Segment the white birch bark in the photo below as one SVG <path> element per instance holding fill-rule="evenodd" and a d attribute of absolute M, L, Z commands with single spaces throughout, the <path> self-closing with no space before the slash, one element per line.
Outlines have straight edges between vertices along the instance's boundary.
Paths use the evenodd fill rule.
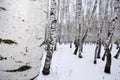
<path fill-rule="evenodd" d="M 4 58 L 1 60 L 0 61 L 0 80 L 36 80 L 36 79 L 39 74 L 41 63 L 43 47 L 40 47 L 40 44 L 42 44 L 44 40 L 44 36 L 46 21 L 46 14 L 45 12 L 47 11 L 46 6 L 47 8 L 46 1 L 46 0 L 41 1 L 23 0 L 0 0 L 0 7 L 4 7 L 6 10 L 4 11 L 0 9 L 0 36 L 1 40 L 0 47 L 0 56 Z M 17 43 L 10 44 L 10 41 L 7 40 L 10 40 L 15 42 Z M 6 43 L 5 41 L 6 39 Z"/>
<path fill-rule="evenodd" d="M 99 18 L 98 22 L 99 20 L 98 26 L 99 30 L 97 34 L 96 48 L 95 51 L 94 60 L 94 64 L 98 63 L 97 62 L 97 58 L 100 58 L 101 47 L 101 43 L 102 35 L 101 37 L 103 26 L 103 19 L 102 21 L 104 13 L 103 15 L 102 13 L 103 11 L 102 6 L 103 0 L 100 0 L 99 3 Z"/>
<path fill-rule="evenodd" d="M 48 39 L 48 48 L 46 57 L 44 67 L 42 72 L 44 75 L 48 75 L 50 72 L 50 68 L 53 54 L 54 50 L 54 48 L 56 40 L 56 26 L 57 22 L 56 17 L 56 7 L 57 3 L 56 5 L 56 0 L 49 0 L 51 1 L 50 10 L 50 26 L 49 24 L 50 28 L 50 37 Z"/>
<path fill-rule="evenodd" d="M 120 16 L 119 18 L 120 14 L 120 1 L 119 0 L 115 0 L 114 3 L 114 16 L 112 20 L 112 26 L 115 27 L 116 26 L 115 30 L 115 34 L 113 35 L 117 36 L 116 42 L 117 40 L 117 44 L 118 48 L 117 46 L 118 50 L 118 51 L 114 57 L 115 58 L 117 59 L 119 57 L 120 53 L 120 42 L 119 44 L 120 40 L 119 41 L 120 37 L 118 35 L 120 34 L 116 32 L 118 31 L 116 30 L 119 30 L 120 22 Z"/>

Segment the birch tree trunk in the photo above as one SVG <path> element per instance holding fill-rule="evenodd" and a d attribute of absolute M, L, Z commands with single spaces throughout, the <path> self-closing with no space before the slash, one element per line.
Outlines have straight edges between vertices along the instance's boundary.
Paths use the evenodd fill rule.
<path fill-rule="evenodd" d="M 81 31 L 81 21 L 83 20 L 81 20 L 82 6 L 82 0 L 76 0 L 76 26 L 79 30 L 79 34 L 78 35 L 76 38 L 75 43 L 76 48 L 74 52 L 74 54 L 77 54 L 77 51 L 80 47 L 80 37 L 81 33 L 80 35 Z"/>
<path fill-rule="evenodd" d="M 120 16 L 119 18 L 120 14 L 120 0 L 115 0 L 114 3 L 114 8 L 115 16 L 113 20 L 111 21 L 113 21 L 113 25 L 117 27 L 118 28 L 120 24 Z M 119 57 L 120 53 L 120 39 L 117 40 L 118 51 L 114 57 L 115 58 L 117 59 Z M 116 30 L 117 30 L 117 29 L 116 28 Z M 117 35 L 117 34 L 116 33 L 116 35 Z"/>
<path fill-rule="evenodd" d="M 105 53 L 105 54 L 107 57 L 106 63 L 104 71 L 106 73 L 111 73 L 111 53 L 109 47 L 109 46 L 111 42 L 111 40 L 113 36 L 113 31 L 110 31 L 104 45 Z"/>
<path fill-rule="evenodd" d="M 117 59 L 118 59 L 118 58 L 120 54 L 120 40 L 119 38 L 116 42 L 115 40 L 116 47 L 117 45 L 116 49 L 118 49 L 118 50 L 115 56 L 113 57 Z"/>
<path fill-rule="evenodd" d="M 109 24 L 110 24 L 110 26 L 108 30 L 108 37 L 107 37 L 106 42 L 104 48 L 105 48 L 105 54 L 107 57 L 106 65 L 104 70 L 105 73 L 111 73 L 110 68 L 111 68 L 111 53 L 110 53 L 110 49 L 109 46 L 112 43 L 112 38 L 115 30 L 115 23 L 116 21 L 115 20 L 116 20 L 116 18 L 112 18 L 112 19 Z M 108 2 L 109 2 L 109 0 L 107 1 L 107 4 L 106 7 L 108 7 Z M 106 16 L 106 20 L 109 21 L 107 20 L 107 16 Z M 106 13 L 108 12 L 106 11 Z M 116 13 L 116 12 L 115 12 Z M 114 14 L 115 15 L 115 14 Z M 110 24 L 111 23 L 111 24 Z"/>
<path fill-rule="evenodd" d="M 83 44 L 87 36 L 88 30 L 87 28 L 86 32 L 82 35 L 80 42 L 79 54 L 79 58 L 82 58 L 82 55 L 81 54 L 83 50 Z"/>
<path fill-rule="evenodd" d="M 98 39 L 96 43 L 96 46 L 94 58 L 94 64 L 98 63 L 97 62 L 97 57 L 99 59 L 100 58 L 101 46 L 101 42 L 102 36 L 101 38 L 102 30 L 102 26 L 101 29 L 99 31 L 98 36 L 97 34 Z"/>
<path fill-rule="evenodd" d="M 50 26 L 49 24 L 50 28 L 50 36 L 48 40 L 48 48 L 46 57 L 44 67 L 42 72 L 44 75 L 48 75 L 50 72 L 50 68 L 53 54 L 54 50 L 54 48 L 56 40 L 56 26 L 57 22 L 56 17 L 56 7 L 57 3 L 56 5 L 56 0 L 49 0 L 51 1 L 50 10 Z"/>
<path fill-rule="evenodd" d="M 99 58 L 100 58 L 101 46 L 102 35 L 103 25 L 103 20 L 104 12 L 102 15 L 103 10 L 102 6 L 103 7 L 102 3 L 103 5 L 103 0 L 100 0 L 99 3 L 99 24 L 98 22 L 99 27 L 99 31 L 97 35 L 98 38 L 97 43 L 98 41 L 97 47 L 98 45 L 98 51 L 96 57 Z"/>
<path fill-rule="evenodd" d="M 116 1 L 118 0 L 114 1 L 114 13 L 111 19 L 110 23 L 107 22 L 107 26 L 109 24 L 110 26 L 108 30 L 108 35 L 110 35 L 112 33 L 113 34 L 115 30 L 118 26 L 120 23 L 119 22 L 120 18 L 118 16 L 120 15 L 119 10 L 120 12 L 119 5 L 120 1 Z M 105 52 L 102 58 L 103 61 L 105 58 L 105 54 L 106 54 Z M 112 38 L 111 41 L 109 45 L 109 48 L 111 44 L 112 46 Z M 106 20 L 108 19 L 106 18 L 105 18 Z M 107 13 L 108 13 L 108 12 L 107 11 Z"/>
<path fill-rule="evenodd" d="M 109 0 L 108 0 L 104 3 L 106 3 L 105 8 L 105 13 L 104 20 L 104 24 L 105 28 L 104 28 L 106 33 L 108 34 L 108 30 L 110 26 L 109 27 L 108 16 L 108 10 L 109 4 Z M 105 52 L 107 51 L 105 51 L 103 56 L 102 59 L 104 62 L 105 58 L 106 53 Z M 111 44 L 108 44 L 108 48 L 110 45 Z M 108 38 L 108 35 L 105 37 Z"/>
<path fill-rule="evenodd" d="M 107 59 L 104 71 L 106 73 L 111 73 L 111 55 L 110 50 L 106 48 L 105 50 L 107 55 Z"/>
<path fill-rule="evenodd" d="M 119 47 L 117 52 L 115 56 L 113 57 L 117 59 L 118 59 L 118 58 L 120 54 L 120 47 Z"/>
<path fill-rule="evenodd" d="M 93 22 L 96 14 L 95 13 L 97 9 L 98 0 L 95 0 L 94 6 L 92 12 L 90 16 L 91 17 L 87 19 L 89 19 L 88 22 L 88 26 L 92 27 L 91 26 L 92 20 Z M 99 40 L 96 45 L 95 53 L 94 58 L 94 64 L 96 64 L 97 60 L 97 56 L 100 49 L 99 46 L 100 48 L 99 44 Z"/>
<path fill-rule="evenodd" d="M 43 47 L 41 46 L 42 47 L 39 46 L 43 43 L 44 39 L 45 28 L 47 19 L 46 18 L 46 14 L 45 12 L 47 11 L 46 6 L 47 8 L 46 1 L 46 0 L 41 1 L 23 0 L 0 0 L 0 7 L 6 8 L 3 10 L 0 9 L 0 80 L 37 80 L 37 77 L 39 74 L 41 63 Z"/>
<path fill-rule="evenodd" d="M 101 46 L 101 38 L 99 38 L 96 43 L 96 46 L 94 58 L 94 64 L 98 63 L 97 62 L 97 58 L 100 58 Z"/>

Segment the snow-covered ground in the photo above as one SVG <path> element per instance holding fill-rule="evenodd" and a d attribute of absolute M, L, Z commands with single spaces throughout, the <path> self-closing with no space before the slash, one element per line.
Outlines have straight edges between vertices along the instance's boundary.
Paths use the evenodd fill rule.
<path fill-rule="evenodd" d="M 84 45 L 83 53 L 83 57 L 82 59 L 78 58 L 78 56 L 73 54 L 74 49 L 75 49 L 73 45 L 73 48 L 69 48 L 69 45 L 65 45 L 63 44 L 61 45 L 56 46 L 58 47 L 53 56 L 51 67 L 51 71 L 50 75 L 44 76 L 41 71 L 42 71 L 42 68 L 44 64 L 45 56 L 46 58 L 46 54 L 45 52 L 44 57 L 43 59 L 40 73 L 38 77 L 38 80 L 120 80 L 120 56 L 118 59 L 114 59 L 113 57 L 117 51 L 116 48 L 115 44 L 113 48 L 113 49 L 111 53 L 112 53 L 112 59 L 111 74 L 108 74 L 104 73 L 104 69 L 106 62 L 107 61 L 103 61 L 100 59 L 99 58 L 97 64 L 93 64 L 93 61 L 95 49 L 95 45 Z M 101 56 L 103 55 L 104 51 L 103 46 L 102 48 L 102 52 Z"/>

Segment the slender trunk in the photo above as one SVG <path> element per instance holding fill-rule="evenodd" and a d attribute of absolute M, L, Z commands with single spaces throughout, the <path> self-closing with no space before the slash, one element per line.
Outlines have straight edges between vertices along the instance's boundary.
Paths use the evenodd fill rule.
<path fill-rule="evenodd" d="M 94 60 L 94 64 L 98 63 L 97 62 L 97 57 L 99 59 L 100 58 L 101 46 L 101 40 L 100 38 L 97 42 L 95 51 Z"/>
<path fill-rule="evenodd" d="M 110 40 L 108 45 L 109 47 L 110 52 L 112 49 L 112 44 L 111 40 Z M 105 59 L 106 54 L 107 54 L 105 50 L 103 57 L 102 58 L 103 62 Z M 111 38 L 110 39 L 112 39 L 112 35 Z"/>
<path fill-rule="evenodd" d="M 57 43 L 56 41 L 54 48 L 55 52 L 57 49 Z"/>
<path fill-rule="evenodd" d="M 107 60 L 106 63 L 104 71 L 106 73 L 111 73 L 111 54 L 109 49 L 104 50 L 106 51 Z"/>
<path fill-rule="evenodd" d="M 94 20 L 96 9 L 97 11 L 97 6 L 98 0 L 95 0 L 95 3 L 91 14 L 88 21 L 88 26 L 92 25 L 91 24 L 91 21 Z"/>
<path fill-rule="evenodd" d="M 97 56 L 98 60 L 100 58 L 101 48 L 101 39 L 99 42 L 98 52 Z"/>
<path fill-rule="evenodd" d="M 78 45 L 75 49 L 74 53 L 76 56 L 78 49 Z"/>
<path fill-rule="evenodd" d="M 101 56 L 100 55 L 100 41 L 101 37 L 100 39 L 101 35 L 100 37 L 101 32 L 100 34 L 101 30 L 100 32 L 101 29 L 100 29 L 97 35 L 98 39 L 96 45 L 94 57 L 94 64 L 98 63 L 97 62 L 97 57 Z M 96 9 L 97 11 L 97 6 L 98 0 L 95 0 L 95 3 L 92 11 L 92 15 L 90 16 L 89 23 L 89 25 L 92 19 L 94 22 L 95 15 Z M 100 8 L 101 2 L 99 5 L 99 8 Z M 100 11 L 99 12 L 100 14 Z M 99 14 L 99 16 L 100 16 L 100 15 Z M 100 26 L 100 25 L 99 24 L 99 26 Z M 99 9 L 99 10 L 100 10 L 100 9 Z"/>
<path fill-rule="evenodd" d="M 94 64 L 98 63 L 97 62 L 97 58 L 98 50 L 98 42 L 97 42 L 95 51 L 94 60 Z"/>
<path fill-rule="evenodd" d="M 117 59 L 118 59 L 118 58 L 120 54 L 120 49 L 119 47 L 117 54 L 113 57 Z"/>
<path fill-rule="evenodd" d="M 84 43 L 80 43 L 79 48 L 79 58 L 83 58 L 82 54 L 83 44 Z"/>
<path fill-rule="evenodd" d="M 84 57 L 82 56 L 83 48 L 83 43 L 84 43 L 87 36 L 88 30 L 87 28 L 86 32 L 85 32 L 80 40 L 79 47 L 79 58 L 80 58 Z"/>
<path fill-rule="evenodd" d="M 99 59 L 100 58 L 101 48 L 102 44 L 101 46 L 102 42 L 101 44 L 102 35 L 101 37 L 103 30 L 103 25 L 104 21 L 103 18 L 104 14 L 103 11 L 104 11 L 102 7 L 103 7 L 102 2 L 103 4 L 103 0 L 99 0 L 99 25 L 100 29 L 98 35 L 98 39 L 99 41 L 98 46 L 99 44 L 97 57 Z M 102 13 L 103 13 L 103 14 L 102 15 Z"/>
<path fill-rule="evenodd" d="M 113 30 L 108 36 L 105 42 L 104 49 L 105 49 L 105 53 L 104 56 L 105 54 L 107 58 L 105 67 L 104 72 L 106 73 L 110 73 L 111 63 L 111 51 L 110 53 L 109 45 L 110 45 L 113 34 Z"/>
<path fill-rule="evenodd" d="M 76 38 L 74 42 L 75 48 L 73 55 L 74 53 L 76 56 L 79 46 L 79 39 Z"/>
<path fill-rule="evenodd" d="M 72 41 L 70 41 L 70 48 L 72 48 Z"/>
<path fill-rule="evenodd" d="M 81 32 L 81 25 L 82 21 L 81 23 L 82 19 L 82 16 L 81 18 L 82 15 L 81 16 L 82 13 L 82 0 L 76 0 L 76 27 L 79 28 L 79 31 L 77 35 L 78 40 L 77 38 L 78 42 L 77 40 L 77 46 L 74 52 L 76 54 L 78 52 L 76 52 L 79 48 L 79 57 L 81 53 L 81 51 L 80 42 L 81 44 L 80 40 Z"/>
<path fill-rule="evenodd" d="M 106 7 L 104 15 L 104 21 L 105 25 L 104 23 L 105 29 L 106 30 L 107 29 L 108 30 L 109 25 L 108 24 L 108 10 L 109 4 L 109 0 L 106 0 L 105 9 Z M 102 58 L 103 62 L 105 59 L 106 53 L 106 49 Z M 109 50 L 109 46 L 110 40 L 107 42 L 106 43 L 105 46 L 107 46 Z M 106 36 L 107 39 L 106 38 L 106 42 L 108 38 L 109 38 L 109 36 Z M 105 32 L 108 33 L 107 31 Z"/>
<path fill-rule="evenodd" d="M 104 61 L 105 60 L 106 52 L 105 50 L 103 57 L 102 55 L 102 60 Z"/>
<path fill-rule="evenodd" d="M 44 75 L 48 75 L 50 72 L 50 68 L 53 54 L 55 46 L 56 40 L 56 26 L 57 22 L 56 17 L 56 0 L 51 0 L 50 13 L 50 21 L 51 19 L 50 24 L 50 35 L 48 41 L 48 49 L 45 61 L 44 67 L 42 72 Z"/>
<path fill-rule="evenodd" d="M 114 17 L 112 21 L 113 21 L 113 25 L 115 25 L 118 27 L 120 24 L 119 20 L 120 22 L 120 16 L 119 18 L 120 12 L 120 5 L 119 7 L 120 3 L 120 0 L 114 0 L 114 11 L 116 16 Z M 116 55 L 113 57 L 117 59 L 119 57 L 120 53 L 120 50 L 119 43 L 120 45 L 119 40 L 118 38 L 118 43 L 116 42 L 117 43 L 117 47 L 118 51 Z M 116 24 L 117 22 L 117 25 Z"/>

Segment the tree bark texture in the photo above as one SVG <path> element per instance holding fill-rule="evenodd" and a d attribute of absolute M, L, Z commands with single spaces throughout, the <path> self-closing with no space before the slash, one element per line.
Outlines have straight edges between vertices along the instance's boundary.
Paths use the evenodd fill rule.
<path fill-rule="evenodd" d="M 50 68 L 53 54 L 55 46 L 56 40 L 56 27 L 57 23 L 56 14 L 56 7 L 57 3 L 56 5 L 56 0 L 49 0 L 51 1 L 50 10 L 50 26 L 49 24 L 50 28 L 50 34 L 48 42 L 48 49 L 45 61 L 44 67 L 42 72 L 45 76 L 46 75 L 50 74 Z"/>
<path fill-rule="evenodd" d="M 104 50 L 106 51 L 106 54 L 107 58 L 105 67 L 104 72 L 107 73 L 111 73 L 111 54 L 109 49 Z"/>

